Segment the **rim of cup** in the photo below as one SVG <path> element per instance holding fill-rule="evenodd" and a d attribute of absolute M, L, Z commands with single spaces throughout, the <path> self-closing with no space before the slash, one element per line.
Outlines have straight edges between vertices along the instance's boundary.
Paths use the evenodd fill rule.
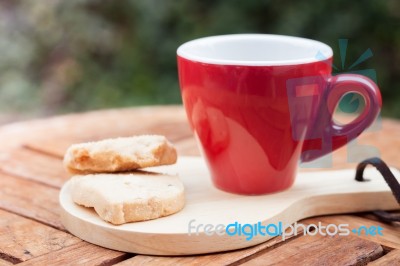
<path fill-rule="evenodd" d="M 333 52 L 330 46 L 315 40 L 298 37 L 269 34 L 233 34 L 229 35 L 223 35 L 206 37 L 193 40 L 185 43 L 178 47 L 177 52 L 177 56 L 190 60 L 208 64 L 227 65 L 250 66 L 275 66 L 304 64 L 317 62 L 327 60 L 333 56 Z"/>

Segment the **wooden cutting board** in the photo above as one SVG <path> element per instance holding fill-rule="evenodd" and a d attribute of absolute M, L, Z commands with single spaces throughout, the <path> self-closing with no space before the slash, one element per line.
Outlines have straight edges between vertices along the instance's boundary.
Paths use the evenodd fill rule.
<path fill-rule="evenodd" d="M 116 226 L 101 220 L 93 209 L 76 205 L 71 199 L 69 182 L 65 183 L 60 193 L 61 219 L 66 229 L 83 240 L 108 248 L 133 253 L 157 255 L 183 255 L 207 253 L 232 250 L 252 246 L 263 242 L 273 237 L 274 227 L 269 227 L 271 235 L 255 235 L 250 241 L 248 235 L 222 235 L 207 233 L 220 224 L 224 225 L 235 224 L 256 224 L 261 221 L 263 225 L 273 224 L 278 228 L 280 221 L 283 226 L 308 217 L 330 214 L 370 211 L 379 209 L 384 210 L 400 209 L 388 186 L 378 172 L 372 168 L 366 169 L 365 176 L 371 180 L 367 182 L 358 182 L 354 180 L 355 169 L 347 170 L 305 173 L 299 173 L 293 188 L 283 192 L 260 196 L 248 196 L 236 195 L 223 192 L 213 187 L 206 165 L 200 157 L 180 157 L 177 164 L 170 166 L 154 167 L 148 170 L 170 174 L 178 174 L 184 183 L 186 191 L 186 206 L 180 213 L 154 220 L 127 224 Z M 399 170 L 392 169 L 397 179 L 400 178 Z M 207 232 L 203 231 L 206 224 L 212 224 L 213 228 L 207 227 Z M 189 224 L 193 225 L 189 236 Z"/>

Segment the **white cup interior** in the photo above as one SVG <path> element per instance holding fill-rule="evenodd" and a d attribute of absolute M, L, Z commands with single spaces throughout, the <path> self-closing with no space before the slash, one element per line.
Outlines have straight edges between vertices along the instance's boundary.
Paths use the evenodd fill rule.
<path fill-rule="evenodd" d="M 325 60 L 333 55 L 332 49 L 327 45 L 318 41 L 303 38 L 279 35 L 261 34 L 236 34 L 232 35 L 226 35 L 207 37 L 190 41 L 180 46 L 177 51 L 178 56 L 194 61 L 212 64 L 231 65 L 268 66 L 277 65 L 285 65 L 302 64 Z"/>

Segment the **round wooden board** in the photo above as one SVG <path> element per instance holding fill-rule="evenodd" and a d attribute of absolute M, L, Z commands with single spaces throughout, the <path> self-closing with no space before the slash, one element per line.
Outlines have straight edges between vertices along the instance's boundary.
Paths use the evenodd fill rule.
<path fill-rule="evenodd" d="M 256 235 L 250 240 L 246 240 L 247 236 L 243 235 L 231 236 L 227 234 L 219 235 L 215 233 L 211 235 L 204 231 L 204 224 L 211 224 L 215 226 L 219 224 L 228 225 L 236 222 L 254 224 L 261 222 L 265 225 L 273 223 L 291 224 L 304 218 L 313 216 L 337 213 L 359 212 L 380 209 L 393 210 L 399 208 L 385 182 L 375 169 L 367 169 L 366 174 L 371 180 L 367 182 L 355 182 L 354 177 L 355 170 L 347 170 L 305 173 L 299 174 L 293 187 L 286 191 L 278 193 L 260 196 L 245 196 L 226 193 L 213 187 L 206 165 L 200 157 L 179 157 L 178 163 L 174 165 L 149 168 L 145 170 L 175 175 L 179 175 L 185 186 L 186 204 L 183 210 L 176 214 L 158 219 L 143 222 L 131 223 L 117 226 L 101 220 L 92 208 L 85 208 L 74 203 L 71 198 L 69 182 L 65 183 L 60 193 L 61 217 L 62 223 L 69 232 L 86 241 L 108 248 L 133 253 L 157 255 L 181 255 L 198 254 L 231 250 L 252 246 L 263 242 L 273 237 L 269 236 Z M 398 180 L 399 172 L 393 169 Z M 189 225 L 193 226 L 189 236 Z"/>

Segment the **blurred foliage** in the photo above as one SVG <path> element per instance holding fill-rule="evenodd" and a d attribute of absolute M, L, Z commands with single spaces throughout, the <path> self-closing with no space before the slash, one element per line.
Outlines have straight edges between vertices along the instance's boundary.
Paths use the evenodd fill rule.
<path fill-rule="evenodd" d="M 0 48 L 2 52 L 0 59 L 0 112 L 14 112 L 32 115 L 41 115 L 110 107 L 155 104 L 180 103 L 176 63 L 176 48 L 185 41 L 205 36 L 223 34 L 256 32 L 300 36 L 319 40 L 330 45 L 335 51 L 335 65 L 340 66 L 337 73 L 344 72 L 369 47 L 374 55 L 352 70 L 374 69 L 384 99 L 384 114 L 400 118 L 400 1 L 395 0 L 336 1 L 242 0 L 192 1 L 154 0 L 118 1 L 78 0 L 8 1 L 0 0 Z M 347 57 L 342 69 L 339 54 L 338 39 L 348 39 Z"/>

